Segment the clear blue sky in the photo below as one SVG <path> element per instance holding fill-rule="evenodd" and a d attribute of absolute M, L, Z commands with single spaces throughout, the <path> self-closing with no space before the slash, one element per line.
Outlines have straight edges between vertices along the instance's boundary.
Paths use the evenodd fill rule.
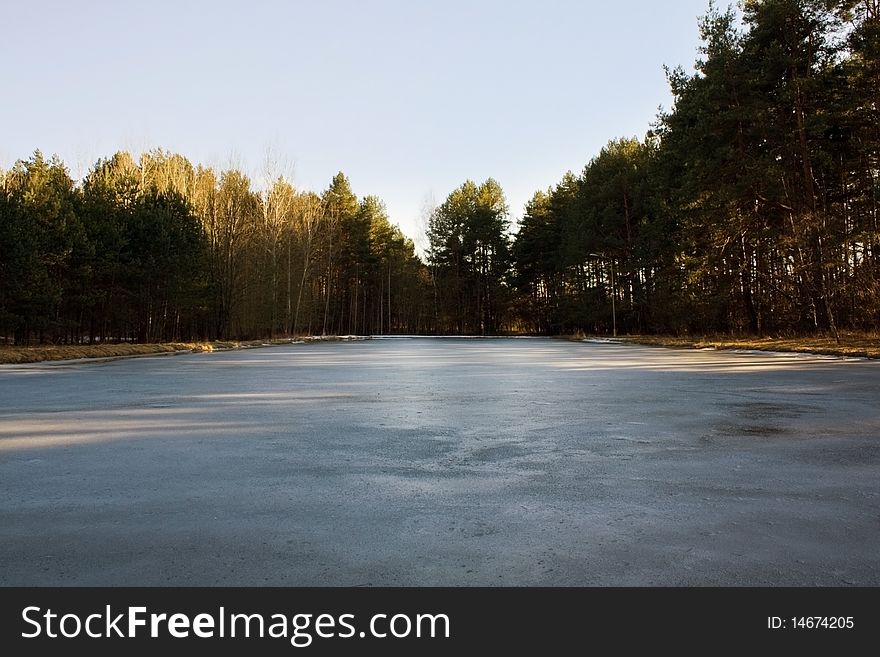
<path fill-rule="evenodd" d="M 3 2 L 0 41 L 2 100 L 0 104 L 0 166 L 6 167 L 37 149 L 60 155 L 77 177 L 98 159 L 124 148 L 136 153 L 156 146 L 185 155 L 193 161 L 223 167 L 232 161 L 256 178 L 269 148 L 288 159 L 297 188 L 321 191 L 339 169 L 349 175 L 355 194 L 376 194 L 386 202 L 393 221 L 415 238 L 423 205 L 432 198 L 437 204 L 466 179 L 494 177 L 504 188 L 515 220 L 532 194 L 559 181 L 565 170 L 579 171 L 612 137 L 643 136 L 661 106 L 671 105 L 662 65 L 692 67 L 698 49 L 697 18 L 708 8 L 708 0 L 556 1 L 361 0 L 197 2 L 187 0 Z"/>

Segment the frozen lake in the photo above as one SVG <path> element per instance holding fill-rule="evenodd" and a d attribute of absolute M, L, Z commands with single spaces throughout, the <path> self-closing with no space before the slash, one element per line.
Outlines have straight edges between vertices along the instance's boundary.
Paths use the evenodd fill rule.
<path fill-rule="evenodd" d="M 672 350 L 637 346 L 528 339 L 388 339 L 111 361 L 0 367 L 0 585 L 759 585 L 880 585 L 880 363 L 808 356 Z"/>

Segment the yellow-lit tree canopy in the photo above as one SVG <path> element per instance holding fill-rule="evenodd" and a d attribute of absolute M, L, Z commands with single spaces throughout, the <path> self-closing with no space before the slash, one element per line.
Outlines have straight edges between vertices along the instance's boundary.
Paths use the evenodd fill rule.
<path fill-rule="evenodd" d="M 370 196 L 358 202 L 343 174 L 337 175 L 324 195 L 296 191 L 289 181 L 278 177 L 260 194 L 245 174 L 234 169 L 218 172 L 192 164 L 182 156 L 153 150 L 136 161 L 125 151 L 97 163 L 78 186 L 74 184 L 62 162 L 36 153 L 5 174 L 0 199 L 0 244 L 2 251 L 0 298 L 0 333 L 19 342 L 167 341 L 200 338 L 250 338 L 311 333 L 426 331 L 429 307 L 421 305 L 427 276 L 411 242 L 389 223 L 382 201 Z"/>

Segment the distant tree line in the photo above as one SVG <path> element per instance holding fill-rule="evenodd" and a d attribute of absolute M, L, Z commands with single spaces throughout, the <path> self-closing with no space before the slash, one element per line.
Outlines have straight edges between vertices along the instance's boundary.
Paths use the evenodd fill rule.
<path fill-rule="evenodd" d="M 61 162 L 36 153 L 0 177 L 0 336 L 17 341 L 176 340 L 195 338 L 249 338 L 315 334 L 443 333 L 457 334 L 609 332 L 615 322 L 621 332 L 832 333 L 845 329 L 876 331 L 880 318 L 880 0 L 744 0 L 741 15 L 711 7 L 699 26 L 704 46 L 693 76 L 680 69 L 667 71 L 675 106 L 660 116 L 645 139 L 614 139 L 577 175 L 568 172 L 556 186 L 534 195 L 513 235 L 504 193 L 497 181 L 465 182 L 430 213 L 425 264 L 376 197 L 356 198 L 342 173 L 320 194 L 297 190 L 282 176 L 270 176 L 260 191 L 237 169 L 216 172 L 164 151 L 147 152 L 137 162 L 125 152 L 99 163 L 76 185 Z"/>
<path fill-rule="evenodd" d="M 77 186 L 59 159 L 46 159 L 38 152 L 3 175 L 0 197 L 0 335 L 19 343 L 39 342 L 154 341 L 274 337 L 282 335 L 411 332 L 426 332 L 430 318 L 428 271 L 415 254 L 414 244 L 390 223 L 383 203 L 375 197 L 356 198 L 345 175 L 337 174 L 323 193 L 299 192 L 283 177 L 272 178 L 263 192 L 256 191 L 247 176 L 234 169 L 218 172 L 191 163 L 181 156 L 153 150 L 136 161 L 125 151 L 97 163 Z"/>

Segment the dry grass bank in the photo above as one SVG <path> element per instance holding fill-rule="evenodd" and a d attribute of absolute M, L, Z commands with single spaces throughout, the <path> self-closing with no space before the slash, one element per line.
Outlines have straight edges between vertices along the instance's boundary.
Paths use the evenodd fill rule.
<path fill-rule="evenodd" d="M 122 357 L 179 352 L 210 351 L 220 348 L 222 343 L 164 343 L 160 344 L 115 344 L 79 345 L 0 346 L 0 364 L 15 364 L 74 359 Z"/>
<path fill-rule="evenodd" d="M 842 335 L 839 345 L 833 337 L 814 336 L 806 337 L 745 337 L 739 338 L 727 336 L 685 337 L 657 336 L 626 336 L 619 339 L 626 342 L 667 347 L 703 349 L 707 348 L 724 349 L 738 349 L 768 351 L 810 353 L 827 355 L 857 357 L 880 358 L 880 335 L 847 333 Z"/>
<path fill-rule="evenodd" d="M 359 339 L 352 336 L 321 336 L 298 339 L 263 340 L 251 341 L 224 341 L 184 343 L 134 344 L 66 345 L 11 346 L 0 344 L 0 364 L 17 364 L 63 360 L 95 358 L 114 358 L 184 352 L 206 352 L 222 350 L 248 348 L 304 342 L 335 341 Z"/>

